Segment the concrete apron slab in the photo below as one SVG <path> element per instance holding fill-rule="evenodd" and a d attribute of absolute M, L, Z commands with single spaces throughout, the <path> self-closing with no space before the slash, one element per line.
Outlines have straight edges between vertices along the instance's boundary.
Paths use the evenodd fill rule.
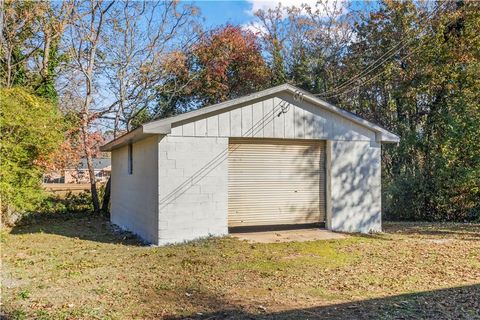
<path fill-rule="evenodd" d="M 343 239 L 347 237 L 347 235 L 333 232 L 325 229 L 314 228 L 310 229 L 302 229 L 290 230 L 272 231 L 248 232 L 230 233 L 230 236 L 253 243 L 270 243 L 291 242 L 295 241 L 300 242 L 320 240 Z"/>

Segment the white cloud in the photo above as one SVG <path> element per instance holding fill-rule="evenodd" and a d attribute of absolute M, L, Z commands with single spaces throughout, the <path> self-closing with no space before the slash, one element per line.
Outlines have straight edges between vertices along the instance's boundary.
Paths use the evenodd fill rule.
<path fill-rule="evenodd" d="M 251 7 L 247 12 L 248 14 L 253 15 L 259 10 L 267 11 L 269 9 L 275 9 L 280 3 L 283 8 L 295 6 L 295 7 L 299 7 L 303 4 L 309 5 L 312 9 L 316 7 L 318 0 L 247 0 Z M 336 9 L 345 9 L 344 0 L 323 0 L 316 8 L 320 10 L 319 15 L 324 16 L 326 11 L 330 11 Z"/>
<path fill-rule="evenodd" d="M 242 29 L 250 31 L 256 35 L 262 35 L 267 33 L 267 31 L 264 25 L 257 21 L 253 21 L 253 22 L 248 23 L 241 26 L 242 28 Z"/>

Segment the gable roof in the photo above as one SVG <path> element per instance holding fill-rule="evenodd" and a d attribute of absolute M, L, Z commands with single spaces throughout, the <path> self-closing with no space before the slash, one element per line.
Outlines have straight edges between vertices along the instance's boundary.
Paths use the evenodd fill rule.
<path fill-rule="evenodd" d="M 289 84 L 284 84 L 278 86 L 213 105 L 205 107 L 185 113 L 167 118 L 161 119 L 146 123 L 134 130 L 108 143 L 101 147 L 101 151 L 110 151 L 126 144 L 130 143 L 155 135 L 165 135 L 170 133 L 173 124 L 180 122 L 185 122 L 203 116 L 216 113 L 233 108 L 237 105 L 244 104 L 283 92 L 287 92 L 296 96 L 300 96 L 304 100 L 364 127 L 368 128 L 376 133 L 377 141 L 384 142 L 396 143 L 400 141 L 399 137 L 391 132 L 348 111 L 339 108 L 319 98 L 308 92 Z"/>

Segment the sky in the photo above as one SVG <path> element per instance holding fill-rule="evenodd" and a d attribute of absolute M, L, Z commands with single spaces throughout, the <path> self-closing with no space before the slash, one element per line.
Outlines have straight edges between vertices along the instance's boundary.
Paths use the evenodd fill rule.
<path fill-rule="evenodd" d="M 246 1 L 195 1 L 191 2 L 201 10 L 201 15 L 204 19 L 204 24 L 209 27 L 216 26 L 228 23 L 243 25 L 254 19 L 253 16 L 248 13 L 251 8 L 251 4 Z"/>
<path fill-rule="evenodd" d="M 303 3 L 309 4 L 313 8 L 318 0 L 234 0 L 230 1 L 220 0 L 194 0 L 192 1 L 184 1 L 184 2 L 195 5 L 201 10 L 201 14 L 204 19 L 204 25 L 207 27 L 214 27 L 228 23 L 236 25 L 240 25 L 247 26 L 255 21 L 254 12 L 260 9 L 266 10 L 270 8 L 275 8 L 280 1 L 283 7 L 297 6 Z M 359 1 L 355 0 L 351 2 L 353 8 L 357 9 L 374 5 L 375 1 Z M 326 0 L 332 5 L 335 0 Z"/>
<path fill-rule="evenodd" d="M 215 0 L 198 0 L 196 1 L 189 1 L 189 3 L 193 4 L 199 8 L 204 19 L 204 25 L 209 27 L 221 25 L 228 23 L 236 25 L 246 25 L 255 20 L 253 13 L 260 9 L 264 9 L 275 8 L 280 1 L 283 6 L 287 6 L 298 5 L 302 3 L 315 4 L 316 0 L 280 0 L 282 1 L 250 0 L 225 1 Z"/>

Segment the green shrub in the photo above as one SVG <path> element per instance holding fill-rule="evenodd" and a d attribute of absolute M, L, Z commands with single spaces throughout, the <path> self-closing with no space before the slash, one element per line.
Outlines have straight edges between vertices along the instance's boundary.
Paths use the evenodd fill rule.
<path fill-rule="evenodd" d="M 83 192 L 79 194 L 74 194 L 70 192 L 64 197 L 52 196 L 47 198 L 41 203 L 37 212 L 42 213 L 58 213 L 60 214 L 68 212 L 76 213 L 80 212 L 84 212 L 92 210 L 91 197 L 90 192 Z"/>
<path fill-rule="evenodd" d="M 8 89 L 0 89 L 0 134 L 1 138 L 0 151 L 2 158 L 0 164 L 0 182 L 1 210 L 3 221 L 8 222 L 12 213 L 24 212 L 36 209 L 46 196 L 41 187 L 41 178 L 45 164 L 49 156 L 60 144 L 63 138 L 62 129 L 64 124 L 63 119 L 56 106 L 43 99 L 36 96 L 21 88 L 12 88 Z"/>
<path fill-rule="evenodd" d="M 16 223 L 16 225 L 24 225 L 33 224 L 41 220 L 56 219 L 68 219 L 73 217 L 90 215 L 93 211 L 90 192 L 83 192 L 79 194 L 74 194 L 70 192 L 64 197 L 53 195 L 47 197 L 38 205 L 38 209 L 33 211 L 25 212 Z"/>

